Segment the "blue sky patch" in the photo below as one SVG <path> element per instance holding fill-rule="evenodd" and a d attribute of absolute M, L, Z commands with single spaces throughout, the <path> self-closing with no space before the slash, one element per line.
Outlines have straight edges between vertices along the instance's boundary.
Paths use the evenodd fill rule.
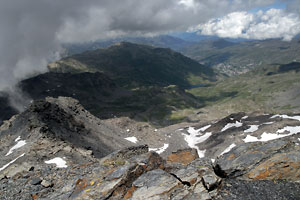
<path fill-rule="evenodd" d="M 273 4 L 272 5 L 263 7 L 259 7 L 249 10 L 249 12 L 255 13 L 259 11 L 260 10 L 264 11 L 264 12 L 268 10 L 273 8 L 276 9 L 285 9 L 287 4 L 286 2 L 279 1 L 275 1 L 277 2 Z"/>

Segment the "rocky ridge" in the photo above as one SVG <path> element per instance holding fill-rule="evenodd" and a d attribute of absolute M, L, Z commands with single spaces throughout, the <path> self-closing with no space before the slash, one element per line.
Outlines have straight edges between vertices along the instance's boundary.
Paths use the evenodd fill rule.
<path fill-rule="evenodd" d="M 88 113 L 75 99 L 59 97 L 36 101 L 24 112 L 5 122 L 0 129 L 1 156 L 0 161 L 0 199 L 263 199 L 300 199 L 300 145 L 300 115 L 249 114 L 241 113 L 231 115 L 219 121 L 188 124 L 179 124 L 161 129 L 155 129 L 148 125 L 137 123 L 129 119 L 120 118 L 107 120 L 101 120 Z"/>

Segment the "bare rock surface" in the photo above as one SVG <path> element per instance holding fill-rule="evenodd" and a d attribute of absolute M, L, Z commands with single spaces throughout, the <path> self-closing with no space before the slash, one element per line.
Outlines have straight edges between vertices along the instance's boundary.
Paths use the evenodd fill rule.
<path fill-rule="evenodd" d="M 101 120 L 92 115 L 81 106 L 75 99 L 60 97 L 36 101 L 24 112 L 5 122 L 0 128 L 0 199 L 138 199 L 253 199 L 300 199 L 300 115 L 249 114 L 241 113 L 231 115 L 221 120 L 208 123 L 187 123 L 159 129 L 125 118 L 118 118 L 110 120 Z"/>

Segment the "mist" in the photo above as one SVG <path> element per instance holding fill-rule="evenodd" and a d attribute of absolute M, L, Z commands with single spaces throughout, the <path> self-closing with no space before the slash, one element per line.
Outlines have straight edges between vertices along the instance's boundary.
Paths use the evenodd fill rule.
<path fill-rule="evenodd" d="M 239 11 L 246 11 L 253 8 L 269 5 L 275 2 L 275 0 L 247 0 L 243 1 L 237 0 L 212 0 L 208 1 L 200 0 L 121 0 L 89 0 L 85 1 L 79 0 L 0 0 L 0 91 L 21 91 L 12 89 L 20 80 L 36 74 L 46 72 L 48 63 L 60 58 L 63 43 L 82 42 L 126 36 L 150 36 L 177 31 L 185 31 L 194 26 L 204 23 L 213 18 L 221 17 L 232 12 Z"/>

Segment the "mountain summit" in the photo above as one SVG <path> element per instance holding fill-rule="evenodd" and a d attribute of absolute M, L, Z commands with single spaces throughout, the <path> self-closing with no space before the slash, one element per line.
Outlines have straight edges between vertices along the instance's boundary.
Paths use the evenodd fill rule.
<path fill-rule="evenodd" d="M 101 120 L 93 116 L 87 111 L 75 100 L 71 98 L 60 97 L 34 101 L 27 110 L 5 122 L 0 128 L 0 195 L 0 199 L 12 200 L 19 199 L 59 199 L 82 200 L 105 199 L 109 200 L 128 199 L 134 200 L 145 199 L 195 199 L 206 200 L 210 199 L 223 200 L 250 199 L 248 200 L 264 199 L 267 193 L 269 199 L 299 199 L 300 193 L 299 185 L 300 156 L 299 151 L 300 115 L 247 114 L 241 113 L 233 114 L 220 120 L 203 123 L 180 124 L 160 129 L 153 129 L 150 125 L 129 122 L 123 119 Z"/>
<path fill-rule="evenodd" d="M 101 72 L 107 75 L 114 80 L 121 86 L 131 87 L 148 86 L 157 85 L 161 86 L 176 85 L 183 87 L 188 87 L 191 85 L 190 81 L 191 77 L 197 77 L 202 80 L 214 78 L 214 73 L 211 68 L 208 68 L 181 54 L 165 48 L 158 48 L 150 46 L 130 43 L 128 42 L 121 42 L 104 49 L 100 49 L 79 54 L 68 57 L 49 65 L 50 71 L 63 73 L 68 72 L 74 73 L 87 72 Z"/>

